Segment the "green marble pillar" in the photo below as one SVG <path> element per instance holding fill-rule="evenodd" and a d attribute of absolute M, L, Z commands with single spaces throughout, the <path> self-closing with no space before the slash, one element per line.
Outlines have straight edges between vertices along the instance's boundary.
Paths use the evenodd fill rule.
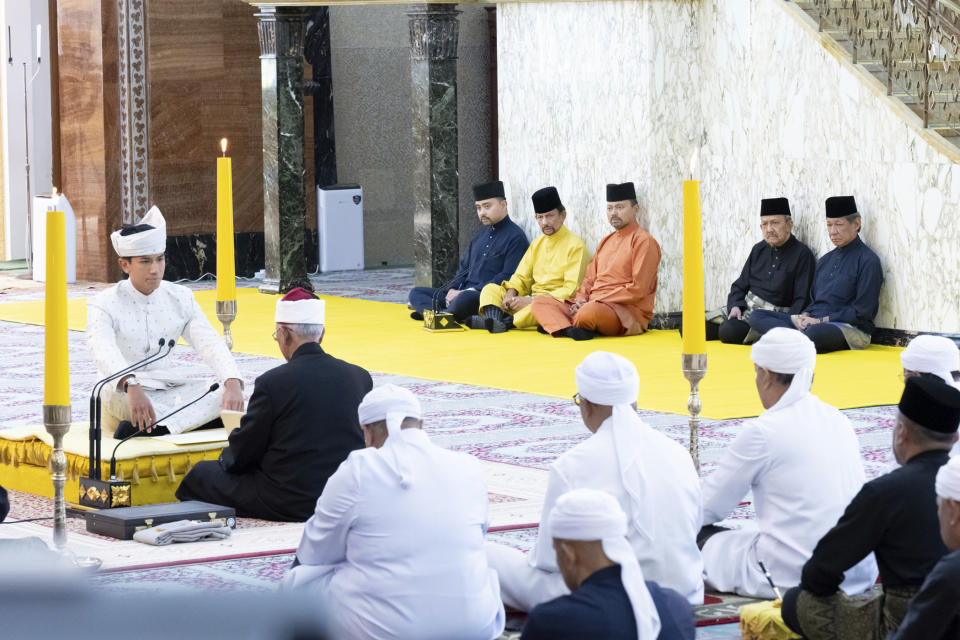
<path fill-rule="evenodd" d="M 459 223 L 457 91 L 457 51 L 459 30 L 458 11 L 452 4 L 414 4 L 408 13 L 410 30 L 414 166 L 414 193 L 415 197 L 414 232 L 415 282 L 419 286 L 440 286 L 456 273 L 459 256 L 458 227 Z"/>
<path fill-rule="evenodd" d="M 261 7 L 257 17 L 261 55 L 264 204 L 265 279 L 259 290 L 264 293 L 285 292 L 299 286 L 313 290 L 307 275 L 304 249 L 305 227 L 303 68 L 302 60 L 304 35 L 303 8 Z"/>

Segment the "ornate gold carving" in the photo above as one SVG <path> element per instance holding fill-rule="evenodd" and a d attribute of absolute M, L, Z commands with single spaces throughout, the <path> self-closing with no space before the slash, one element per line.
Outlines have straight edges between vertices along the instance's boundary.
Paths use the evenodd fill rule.
<path fill-rule="evenodd" d="M 130 489 L 130 485 L 122 485 L 120 486 L 113 486 L 111 494 L 112 493 L 111 507 L 121 507 L 130 506 L 131 502 Z"/>

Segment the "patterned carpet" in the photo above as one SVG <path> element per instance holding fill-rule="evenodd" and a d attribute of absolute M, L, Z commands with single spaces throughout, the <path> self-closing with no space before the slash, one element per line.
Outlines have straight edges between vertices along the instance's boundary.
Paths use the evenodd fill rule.
<path fill-rule="evenodd" d="M 546 469 L 554 458 L 588 436 L 575 406 L 569 401 L 479 387 L 373 373 L 375 385 L 390 382 L 409 388 L 420 398 L 425 410 L 425 428 L 437 445 L 473 454 L 483 460 Z M 219 592 L 268 590 L 276 587 L 291 559 L 287 554 L 131 571 L 100 573 L 91 580 L 104 588 L 144 594 L 165 590 L 186 588 Z M 0 375 L 0 429 L 41 421 L 43 336 L 42 328 L 0 321 L 0 361 L 5 363 Z M 412 269 L 391 270 L 329 274 L 312 278 L 316 287 L 323 294 L 402 303 L 412 283 Z M 894 413 L 890 406 L 845 410 L 858 435 L 867 475 L 872 478 L 888 469 L 891 463 L 890 442 Z M 87 397 L 96 375 L 80 333 L 70 332 L 70 348 L 72 400 L 75 420 L 84 416 Z M 701 456 L 704 474 L 710 473 L 720 452 L 735 437 L 742 420 L 705 421 L 701 430 Z M 686 446 L 687 426 L 686 416 L 642 411 L 641 415 L 647 423 Z M 281 359 L 242 355 L 237 358 L 249 392 L 258 374 L 281 363 Z M 528 551 L 536 537 L 536 529 L 490 533 L 489 539 Z M 0 301 L 36 299 L 42 295 L 40 288 L 21 285 L 8 286 L 8 279 L 0 274 Z M 201 379 L 206 370 L 189 348 L 177 347 L 170 357 Z M 739 638 L 735 624 L 699 628 L 698 638 Z M 754 517 L 749 496 L 728 523 L 735 526 Z M 70 295 L 89 295 L 91 284 L 72 285 Z M 189 285 L 200 290 L 213 287 L 212 281 Z M 70 527 L 83 527 L 78 519 Z M 35 507 L 43 511 L 45 502 Z"/>

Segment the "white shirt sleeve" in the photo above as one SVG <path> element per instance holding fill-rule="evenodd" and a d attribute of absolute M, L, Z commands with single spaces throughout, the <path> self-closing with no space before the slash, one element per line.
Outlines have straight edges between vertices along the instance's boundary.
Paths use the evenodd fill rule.
<path fill-rule="evenodd" d="M 713 473 L 702 482 L 703 512 L 702 521 L 704 525 L 716 523 L 724 519 L 737 507 L 767 463 L 768 457 L 768 449 L 762 429 L 754 420 L 745 425 L 743 429 L 720 458 Z"/>
<path fill-rule="evenodd" d="M 536 544 L 529 556 L 532 560 L 534 566 L 542 570 L 555 572 L 559 571 L 551 533 L 549 525 L 549 515 L 558 498 L 571 489 L 570 485 L 556 466 L 551 466 L 548 481 Z"/>
<path fill-rule="evenodd" d="M 228 379 L 233 378 L 240 380 L 242 385 L 242 379 L 235 361 L 222 338 L 211 325 L 191 293 L 190 307 L 188 313 L 188 319 L 183 332 L 183 337 L 191 344 L 207 365 L 213 369 L 222 383 Z"/>
<path fill-rule="evenodd" d="M 329 479 L 322 494 L 318 499 L 314 514 L 306 523 L 301 541 L 296 554 L 301 563 L 305 565 L 332 565 L 346 562 L 347 536 L 355 518 L 354 508 L 359 497 L 359 483 L 356 476 L 355 459 L 348 458 Z"/>
<path fill-rule="evenodd" d="M 121 370 L 129 365 L 122 354 L 118 346 L 118 340 L 112 319 L 109 314 L 98 306 L 87 302 L 87 323 L 85 337 L 88 349 L 95 363 L 99 376 L 105 376 Z"/>

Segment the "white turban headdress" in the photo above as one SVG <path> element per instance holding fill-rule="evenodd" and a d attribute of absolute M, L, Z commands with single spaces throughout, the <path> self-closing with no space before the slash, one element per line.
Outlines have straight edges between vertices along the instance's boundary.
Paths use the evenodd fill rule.
<path fill-rule="evenodd" d="M 114 231 L 110 236 L 113 247 L 119 257 L 131 257 L 161 254 L 166 251 L 166 225 L 165 220 L 158 207 L 153 205 L 138 224 L 153 227 L 148 229 L 127 235 L 121 235 L 123 229 Z"/>
<path fill-rule="evenodd" d="M 816 362 L 816 349 L 814 343 L 799 330 L 779 327 L 766 332 L 751 348 L 751 359 L 758 366 L 777 373 L 794 375 L 792 383 L 786 392 L 774 406 L 780 408 L 788 406 L 805 396 L 810 391 Z"/>
<path fill-rule="evenodd" d="M 375 388 L 366 395 L 358 407 L 358 416 L 360 424 L 364 425 L 386 420 L 388 436 L 382 450 L 384 454 L 390 458 L 389 463 L 397 475 L 403 488 L 410 487 L 410 473 L 402 462 L 404 442 L 401 433 L 401 426 L 404 419 L 408 417 L 418 419 L 422 418 L 422 409 L 420 403 L 413 393 L 408 390 L 392 384 L 387 384 Z"/>
<path fill-rule="evenodd" d="M 622 484 L 631 499 L 633 520 L 632 524 L 639 534 L 653 540 L 645 524 L 655 522 L 659 514 L 653 513 L 652 501 L 645 499 L 644 491 L 651 485 L 646 476 L 648 471 L 642 463 L 644 440 L 650 429 L 638 416 L 632 404 L 636 402 L 639 390 L 639 376 L 633 364 L 623 356 L 603 351 L 597 351 L 587 356 L 575 370 L 577 388 L 580 395 L 595 404 L 612 406 L 611 428 Z"/>
<path fill-rule="evenodd" d="M 582 488 L 573 490 L 559 497 L 549 515 L 551 535 L 555 538 L 578 541 L 601 541 L 603 550 L 606 556 L 621 567 L 621 580 L 631 602 L 637 626 L 637 637 L 642 640 L 657 638 L 661 626 L 655 605 L 646 586 L 643 574 L 632 548 L 627 539 L 627 517 L 614 497 L 604 491 Z"/>
<path fill-rule="evenodd" d="M 936 476 L 936 494 L 942 498 L 960 501 L 960 457 L 953 456 L 945 465 L 941 466 Z"/>
<path fill-rule="evenodd" d="M 960 351 L 952 340 L 943 336 L 921 335 L 914 338 L 908 345 L 901 354 L 902 367 L 906 370 L 921 373 L 930 373 L 939 377 L 949 385 L 960 388 L 953 378 L 952 372 L 960 369 Z"/>
<path fill-rule="evenodd" d="M 310 324 L 323 325 L 325 320 L 325 301 L 321 300 L 300 286 L 289 292 L 276 302 L 275 317 L 275 322 L 279 323 L 300 324 Z"/>

